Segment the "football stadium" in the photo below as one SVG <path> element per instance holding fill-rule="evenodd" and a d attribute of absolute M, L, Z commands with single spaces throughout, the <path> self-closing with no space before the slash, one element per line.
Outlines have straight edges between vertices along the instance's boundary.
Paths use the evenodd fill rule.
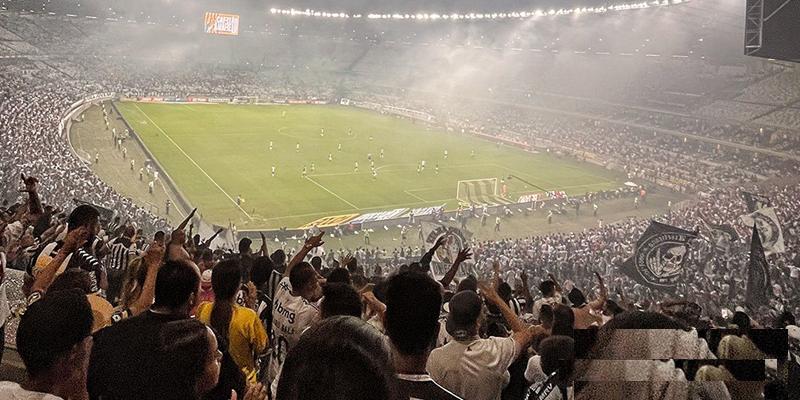
<path fill-rule="evenodd" d="M 61 400 L 565 400 L 582 399 L 669 400 L 800 400 L 800 125 L 800 0 L 296 0 L 289 2 L 257 0 L 0 0 L 0 339 L 0 399 Z"/>
<path fill-rule="evenodd" d="M 345 106 L 302 105 L 272 106 L 226 105 L 160 105 L 131 103 L 116 104 L 123 117 L 191 202 L 202 210 L 205 218 L 222 226 L 233 220 L 236 225 L 255 229 L 311 227 L 343 224 L 363 213 L 386 211 L 401 215 L 418 208 L 417 215 L 424 215 L 428 208 L 444 207 L 447 211 L 475 203 L 493 206 L 516 203 L 524 195 L 559 191 L 566 195 L 613 189 L 625 182 L 619 175 L 595 165 L 584 165 L 569 159 L 562 160 L 546 152 L 528 151 L 534 145 L 497 142 L 459 132 L 448 131 L 425 123 Z M 196 178 L 197 173 L 208 178 L 204 181 Z M 185 157 L 172 157 L 176 151 Z"/>

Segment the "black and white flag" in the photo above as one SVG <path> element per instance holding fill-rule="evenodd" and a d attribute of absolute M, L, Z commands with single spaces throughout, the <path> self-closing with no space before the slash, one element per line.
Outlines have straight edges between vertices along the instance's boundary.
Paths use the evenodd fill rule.
<path fill-rule="evenodd" d="M 431 266 L 435 276 L 441 277 L 453 263 L 460 250 L 469 247 L 469 234 L 454 226 L 448 226 L 440 223 L 426 222 L 421 222 L 422 236 L 425 243 L 425 247 L 432 247 L 440 237 L 446 236 L 445 242 L 433 255 L 431 262 Z M 465 274 L 474 274 L 476 271 L 467 271 L 461 270 Z M 467 267 L 462 265 L 462 269 Z"/>
<path fill-rule="evenodd" d="M 746 203 L 749 214 L 750 213 L 763 208 L 770 207 L 770 199 L 766 196 L 745 191 L 742 191 L 742 195 Z"/>
<path fill-rule="evenodd" d="M 622 271 L 636 281 L 654 289 L 673 290 L 682 278 L 684 270 L 689 258 L 689 241 L 698 237 L 698 233 L 653 221 L 637 242 L 633 257 L 625 261 L 622 266 Z"/>
<path fill-rule="evenodd" d="M 782 229 L 777 216 L 773 208 L 769 207 L 759 209 L 749 214 L 746 214 L 739 217 L 740 222 L 745 226 L 750 227 L 754 225 L 758 228 L 761 242 L 767 255 L 785 252 L 785 247 Z"/>
<path fill-rule="evenodd" d="M 751 240 L 751 246 L 750 257 L 748 267 L 748 277 L 746 289 L 746 299 L 749 304 L 753 306 L 768 304 L 769 300 L 769 294 L 771 287 L 768 263 L 766 257 L 757 226 L 754 224 Z"/>
<path fill-rule="evenodd" d="M 711 243 L 713 243 L 718 251 L 726 253 L 730 250 L 731 245 L 739 240 L 739 235 L 735 228 L 730 224 L 713 224 L 708 222 L 705 218 L 700 218 L 709 233 Z"/>

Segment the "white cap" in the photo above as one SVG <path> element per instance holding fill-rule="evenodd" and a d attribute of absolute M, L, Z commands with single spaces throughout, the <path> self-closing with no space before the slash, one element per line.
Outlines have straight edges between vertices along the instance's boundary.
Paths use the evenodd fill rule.
<path fill-rule="evenodd" d="M 789 325 L 785 328 L 788 330 L 788 335 L 790 339 L 792 339 L 800 341 L 800 328 L 796 325 Z"/>

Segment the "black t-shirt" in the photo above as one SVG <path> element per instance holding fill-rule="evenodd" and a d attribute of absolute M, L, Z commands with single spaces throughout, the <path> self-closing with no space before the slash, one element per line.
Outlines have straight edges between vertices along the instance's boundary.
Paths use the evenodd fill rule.
<path fill-rule="evenodd" d="M 91 353 L 87 384 L 90 398 L 100 400 L 113 399 L 117 400 L 138 399 L 160 399 L 171 392 L 175 392 L 174 385 L 167 376 L 158 376 L 158 359 L 159 333 L 162 326 L 168 322 L 183 319 L 174 315 L 157 314 L 149 310 L 141 315 L 121 321 L 94 334 L 94 344 Z"/>
<path fill-rule="evenodd" d="M 403 399 L 407 398 L 411 400 L 462 400 L 461 398 L 445 389 L 432 380 L 430 376 L 426 374 L 420 375 L 414 375 L 398 374 L 398 385 Z"/>

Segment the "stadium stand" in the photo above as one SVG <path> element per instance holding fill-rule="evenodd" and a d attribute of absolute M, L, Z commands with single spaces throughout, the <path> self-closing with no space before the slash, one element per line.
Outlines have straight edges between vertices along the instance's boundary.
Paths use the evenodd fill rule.
<path fill-rule="evenodd" d="M 800 314 L 800 109 L 800 79 L 797 67 L 750 60 L 731 68 L 726 57 L 666 62 L 592 55 L 516 56 L 518 46 L 567 52 L 581 51 L 555 44 L 561 36 L 576 49 L 595 43 L 592 52 L 620 52 L 592 34 L 617 25 L 622 15 L 594 18 L 571 34 L 558 28 L 526 43 L 507 27 L 488 27 L 483 36 L 436 27 L 390 26 L 380 34 L 364 24 L 348 30 L 337 23 L 278 22 L 230 47 L 207 37 L 189 54 L 174 54 L 194 36 L 173 26 L 125 24 L 4 10 L 0 15 L 0 88 L 0 327 L 26 369 L 25 383 L 0 382 L 0 398 L 25 398 L 39 391 L 60 398 L 230 399 L 232 393 L 246 400 L 331 398 L 450 399 L 593 398 L 672 399 L 791 398 L 798 376 L 800 339 L 795 318 Z M 242 237 L 235 249 L 213 246 L 116 191 L 74 152 L 60 125 L 73 103 L 106 91 L 125 96 L 258 96 L 267 99 L 350 99 L 374 104 L 378 111 L 397 106 L 432 115 L 440 127 L 522 145 L 623 171 L 629 178 L 691 198 L 654 215 L 629 218 L 583 229 L 493 240 L 471 238 L 452 250 L 438 240 L 431 246 L 361 246 L 337 249 L 314 227 L 299 241 L 274 246 Z M 657 255 L 683 271 L 670 291 L 632 277 L 623 267 L 654 221 L 684 228 L 699 238 L 681 252 Z M 699 28 L 674 41 L 663 39 L 670 26 L 652 17 L 681 15 L 677 8 L 640 14 L 655 21 L 650 31 L 641 26 L 612 46 L 666 55 L 713 49 L 728 54 Z M 558 214 L 615 199 L 637 205 L 648 200 L 647 191 L 640 187 L 584 194 L 533 206 L 532 212 Z M 752 228 L 736 222 L 757 211 L 742 199 L 742 192 L 761 194 L 777 218 L 755 223 L 771 232 L 764 244 L 751 237 Z M 456 69 L 464 58 L 479 66 L 493 58 L 494 51 L 504 53 L 502 62 L 514 65 L 505 77 L 492 76 L 491 66 Z M 442 223 L 486 218 L 476 206 L 433 216 Z M 206 54 L 215 50 L 239 55 L 261 40 L 264 49 L 221 65 Z M 752 290 L 757 255 L 768 261 L 759 294 Z M 438 42 L 470 44 L 449 54 L 426 51 Z M 445 265 L 431 260 L 443 249 L 458 253 Z M 440 78 L 445 74 L 464 74 L 457 86 Z M 153 40 L 150 58 L 138 47 Z M 543 72 L 521 83 L 527 69 Z M 723 226 L 729 226 L 728 238 L 719 238 Z M 411 221 L 402 229 L 423 229 Z"/>

